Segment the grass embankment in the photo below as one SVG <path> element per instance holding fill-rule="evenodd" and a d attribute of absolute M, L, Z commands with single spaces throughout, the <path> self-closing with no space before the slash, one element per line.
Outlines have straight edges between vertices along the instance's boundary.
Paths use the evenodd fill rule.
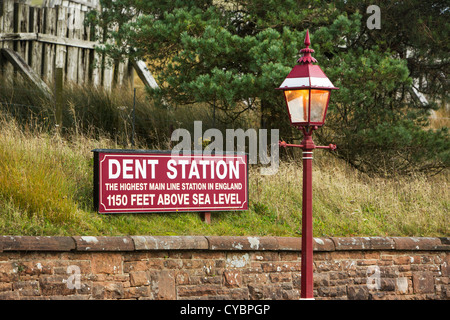
<path fill-rule="evenodd" d="M 282 161 L 278 173 L 271 176 L 261 176 L 257 168 L 250 168 L 249 179 L 250 210 L 243 212 L 212 213 L 212 225 L 204 224 L 197 213 L 100 215 L 92 211 L 92 148 L 118 148 L 114 140 L 97 136 L 93 138 L 85 134 L 72 134 L 69 141 L 56 133 L 50 133 L 17 125 L 15 121 L 2 118 L 0 122 L 0 234 L 5 235 L 254 235 L 299 236 L 301 221 L 301 198 L 302 182 L 301 165 L 295 162 Z M 413 177 L 401 177 L 391 180 L 368 177 L 359 173 L 340 161 L 320 150 L 316 152 L 313 175 L 314 209 L 314 236 L 450 236 L 448 173 L 429 178 L 420 175 Z"/>

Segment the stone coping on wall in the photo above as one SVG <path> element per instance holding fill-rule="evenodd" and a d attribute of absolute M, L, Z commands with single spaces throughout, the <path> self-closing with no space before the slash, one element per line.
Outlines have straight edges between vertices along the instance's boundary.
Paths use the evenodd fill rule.
<path fill-rule="evenodd" d="M 287 237 L 229 236 L 11 236 L 5 235 L 0 237 L 0 252 L 19 251 L 77 252 L 91 252 L 173 250 L 205 250 L 228 251 L 301 251 L 301 237 Z M 450 251 L 450 237 L 323 237 L 314 239 L 314 251 L 321 252 L 358 250 L 362 251 L 371 250 L 423 251 Z"/>

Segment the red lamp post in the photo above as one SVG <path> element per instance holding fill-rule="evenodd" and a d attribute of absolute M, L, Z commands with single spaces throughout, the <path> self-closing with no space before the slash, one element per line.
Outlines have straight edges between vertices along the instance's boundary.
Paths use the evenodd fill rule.
<path fill-rule="evenodd" d="M 288 144 L 283 141 L 278 144 L 283 147 L 300 147 L 303 151 L 303 192 L 302 215 L 302 248 L 301 271 L 301 298 L 306 299 L 313 299 L 313 234 L 312 211 L 312 168 L 313 150 L 318 148 L 335 150 L 336 146 L 331 144 L 328 146 L 316 146 L 312 139 L 312 132 L 324 124 L 326 114 L 328 106 L 331 90 L 336 89 L 318 65 L 311 64 L 318 61 L 310 55 L 315 51 L 309 48 L 310 42 L 309 35 L 309 31 L 307 30 L 305 41 L 306 48 L 299 51 L 304 55 L 296 62 L 300 63 L 294 67 L 278 89 L 283 91 L 285 96 L 287 108 L 291 124 L 303 132 L 303 139 L 300 145 Z"/>

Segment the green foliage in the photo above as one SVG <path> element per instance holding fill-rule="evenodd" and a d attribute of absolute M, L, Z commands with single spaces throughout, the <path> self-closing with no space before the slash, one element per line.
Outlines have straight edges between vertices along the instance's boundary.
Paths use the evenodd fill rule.
<path fill-rule="evenodd" d="M 317 131 L 318 142 L 325 144 L 334 143 L 338 145 L 337 155 L 362 171 L 377 174 L 403 174 L 419 171 L 435 173 L 449 166 L 448 150 L 450 146 L 448 129 L 427 130 L 428 111 L 437 106 L 435 102 L 446 103 L 448 90 L 446 79 L 449 64 L 448 49 L 449 9 L 435 1 L 379 2 L 382 14 L 382 30 L 371 30 L 366 27 L 366 9 L 373 1 L 347 1 L 334 4 L 327 1 L 280 1 L 242 0 L 209 2 L 189 1 L 137 1 L 133 0 L 103 1 L 103 12 L 92 15 L 96 23 L 113 26 L 115 31 L 110 34 L 113 42 L 102 51 L 116 58 L 123 56 L 146 59 L 161 88 L 148 91 L 153 98 L 163 99 L 176 107 L 200 102 L 222 111 L 222 122 L 233 124 L 244 112 L 250 111 L 259 113 L 261 127 L 280 129 L 281 137 L 286 140 L 299 139 L 299 132 L 289 128 L 283 96 L 275 90 L 286 76 L 298 57 L 298 50 L 302 48 L 306 29 L 310 29 L 312 45 L 320 65 L 331 80 L 341 90 L 333 92 L 325 129 Z M 419 91 L 427 94 L 431 103 L 425 106 L 418 103 L 412 89 L 413 84 Z M 410 24 L 417 24 L 420 28 L 413 28 Z M 426 147 L 417 144 L 426 142 Z"/>

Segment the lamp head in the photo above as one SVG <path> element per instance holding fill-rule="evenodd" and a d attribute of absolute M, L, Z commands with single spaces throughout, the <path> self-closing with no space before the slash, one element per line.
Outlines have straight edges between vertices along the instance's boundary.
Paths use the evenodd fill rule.
<path fill-rule="evenodd" d="M 317 126 L 323 126 L 329 102 L 331 90 L 337 89 L 328 78 L 318 65 L 311 64 L 318 61 L 310 55 L 315 51 L 309 48 L 310 43 L 309 30 L 307 30 L 305 40 L 305 48 L 299 51 L 304 55 L 298 59 L 297 63 L 277 90 L 278 89 L 283 91 L 285 96 L 286 102 L 291 124 L 298 127 Z"/>

